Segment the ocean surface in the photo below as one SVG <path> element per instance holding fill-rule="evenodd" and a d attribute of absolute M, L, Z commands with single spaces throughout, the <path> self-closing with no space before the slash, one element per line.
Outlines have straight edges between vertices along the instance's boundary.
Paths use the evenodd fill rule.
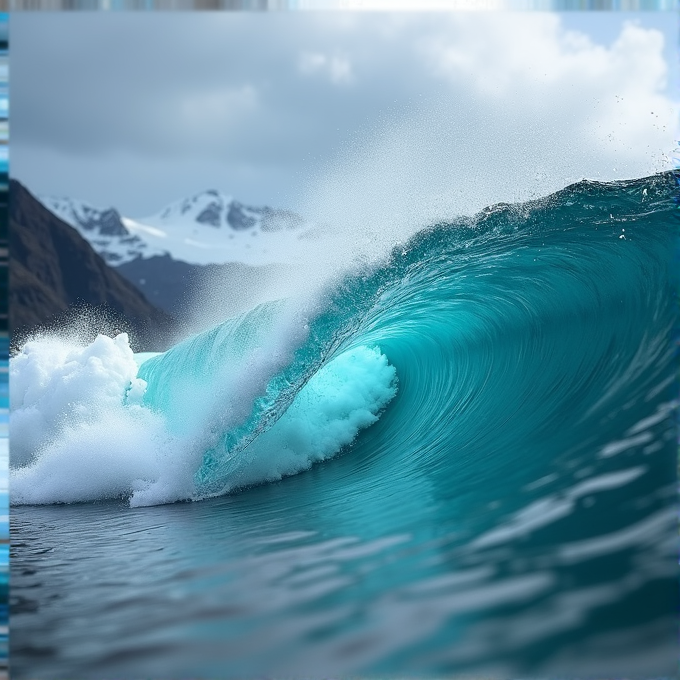
<path fill-rule="evenodd" d="M 425 227 L 378 264 L 352 270 L 310 300 L 268 302 L 157 355 L 134 356 L 124 335 L 82 346 L 60 339 L 35 339 L 11 360 L 11 665 L 13 678 L 202 678 L 480 675 L 503 678 L 563 676 L 640 677 L 675 675 L 678 656 L 677 480 L 678 428 L 678 186 L 673 173 L 608 184 L 583 181 L 539 201 L 490 207 L 477 215 Z"/>

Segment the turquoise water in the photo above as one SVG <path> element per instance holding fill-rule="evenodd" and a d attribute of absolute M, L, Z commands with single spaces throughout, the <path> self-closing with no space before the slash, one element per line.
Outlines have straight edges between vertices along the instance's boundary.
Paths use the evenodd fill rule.
<path fill-rule="evenodd" d="M 429 227 L 392 252 L 388 262 L 337 281 L 313 307 L 297 308 L 285 302 L 268 303 L 144 362 L 121 398 L 121 409 L 152 413 L 164 423 L 166 468 L 157 461 L 131 482 L 116 469 L 116 485 L 80 483 L 76 467 L 45 482 L 40 457 L 16 475 L 17 503 L 92 502 L 72 505 L 17 505 L 13 510 L 11 658 L 15 677 L 217 677 L 483 673 L 500 677 L 527 675 L 671 675 L 677 666 L 677 516 L 677 180 L 669 174 L 610 184 L 582 182 L 545 199 L 517 206 L 495 206 L 472 218 Z M 53 460 L 67 461 L 68 447 L 61 446 Z"/>

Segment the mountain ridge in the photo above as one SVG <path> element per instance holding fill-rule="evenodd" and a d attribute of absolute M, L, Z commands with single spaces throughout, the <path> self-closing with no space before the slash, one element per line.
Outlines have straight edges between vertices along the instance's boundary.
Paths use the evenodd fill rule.
<path fill-rule="evenodd" d="M 129 332 L 141 349 L 158 349 L 166 347 L 175 328 L 175 321 L 171 316 L 153 306 L 137 288 L 104 261 L 80 234 L 52 213 L 20 183 L 13 179 L 9 186 L 10 313 L 10 325 L 14 339 L 28 334 L 36 328 L 53 328 L 78 315 L 83 310 L 94 311 L 94 317 L 110 318 L 112 326 Z"/>
<path fill-rule="evenodd" d="M 78 231 L 111 266 L 119 266 L 141 258 L 146 259 L 168 255 L 174 260 L 200 265 L 239 262 L 253 266 L 278 263 L 290 260 L 290 243 L 302 234 L 309 225 L 293 211 L 273 208 L 248 206 L 215 189 L 210 189 L 171 203 L 152 215 L 131 219 L 112 207 L 101 209 L 81 200 L 61 197 L 39 196 L 38 200 L 55 215 Z"/>

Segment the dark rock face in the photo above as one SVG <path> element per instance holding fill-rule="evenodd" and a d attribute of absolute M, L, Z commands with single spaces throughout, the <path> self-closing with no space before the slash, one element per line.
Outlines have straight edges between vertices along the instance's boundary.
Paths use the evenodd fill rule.
<path fill-rule="evenodd" d="M 294 212 L 287 210 L 274 209 L 266 207 L 261 210 L 262 216 L 262 231 L 267 232 L 295 229 L 303 226 L 304 220 Z"/>
<path fill-rule="evenodd" d="M 183 319 L 191 315 L 191 306 L 197 304 L 196 297 L 205 286 L 215 280 L 232 290 L 247 289 L 256 286 L 263 276 L 281 269 L 278 265 L 252 267 L 238 262 L 219 265 L 196 265 L 172 259 L 168 254 L 144 259 L 138 258 L 116 267 L 116 271 L 137 287 L 152 304 L 178 319 Z"/>
<path fill-rule="evenodd" d="M 247 215 L 243 211 L 243 206 L 239 203 L 233 200 L 228 211 L 227 220 L 231 227 L 237 230 L 243 230 L 251 228 L 255 224 L 256 219 Z"/>
<path fill-rule="evenodd" d="M 109 266 L 73 228 L 63 222 L 32 196 L 19 182 L 12 180 L 9 188 L 10 326 L 14 341 L 38 326 L 50 328 L 57 326 L 72 314 L 74 309 L 86 307 L 93 308 L 116 318 L 116 326 L 130 333 L 140 351 L 166 348 L 174 329 L 174 322 L 170 316 L 154 307 L 139 290 Z"/>
<path fill-rule="evenodd" d="M 101 235 L 110 236 L 131 237 L 129 232 L 123 224 L 120 215 L 117 210 L 111 208 L 101 211 L 87 207 L 84 212 L 84 216 L 77 218 L 79 224 L 82 229 L 86 231 L 94 231 Z"/>
<path fill-rule="evenodd" d="M 199 274 L 203 267 L 174 260 L 168 255 L 145 258 L 138 258 L 120 265 L 116 267 L 116 271 L 138 288 L 153 305 L 175 316 L 180 316 L 185 312 L 190 296 Z"/>
<path fill-rule="evenodd" d="M 101 212 L 99 223 L 99 233 L 103 235 L 112 236 L 130 236 L 128 231 L 122 223 L 120 215 L 115 209 L 109 209 Z"/>
<path fill-rule="evenodd" d="M 211 225 L 211 226 L 219 228 L 221 225 L 221 211 L 219 205 L 212 203 L 205 207 L 196 218 L 197 222 Z"/>

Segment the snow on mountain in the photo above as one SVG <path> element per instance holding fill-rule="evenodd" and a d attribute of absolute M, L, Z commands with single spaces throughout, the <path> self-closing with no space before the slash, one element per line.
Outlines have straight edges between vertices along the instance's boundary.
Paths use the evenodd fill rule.
<path fill-rule="evenodd" d="M 296 242 L 309 235 L 310 225 L 292 211 L 247 206 L 216 190 L 209 190 L 172 204 L 152 216 L 133 219 L 121 216 L 115 209 L 98 209 L 82 201 L 64 198 L 40 197 L 41 202 L 61 219 L 75 228 L 110 265 L 116 266 L 136 259 L 168 254 L 172 259 L 198 265 L 239 262 L 251 265 L 259 265 L 292 262 L 296 260 Z"/>
<path fill-rule="evenodd" d="M 75 228 L 80 234 L 109 265 L 116 266 L 139 257 L 146 258 L 163 254 L 162 250 L 155 250 L 142 238 L 127 229 L 120 214 L 114 208 L 98 209 L 83 201 L 74 199 L 39 196 L 41 203 L 64 222 Z"/>

